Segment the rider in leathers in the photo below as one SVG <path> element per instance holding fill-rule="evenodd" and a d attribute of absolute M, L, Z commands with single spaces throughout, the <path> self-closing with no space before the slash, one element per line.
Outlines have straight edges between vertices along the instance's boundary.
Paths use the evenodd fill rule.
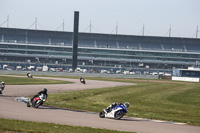
<path fill-rule="evenodd" d="M 124 105 L 127 109 L 129 105 L 129 103 L 127 102 L 123 103 L 125 104 L 118 102 L 114 103 L 113 103 L 109 105 L 106 109 L 104 109 L 105 114 L 106 113 L 110 112 L 112 108 L 116 107 L 118 105 Z"/>
<path fill-rule="evenodd" d="M 0 85 L 0 94 L 2 94 L 3 89 L 4 91 L 5 86 L 5 82 L 3 80 Z"/>
<path fill-rule="evenodd" d="M 45 94 L 46 96 L 46 100 L 48 96 L 47 91 L 46 87 L 45 89 L 44 87 L 43 91 L 37 92 L 39 93 L 32 98 L 31 98 L 30 102 L 29 100 L 30 105 L 34 106 L 33 103 L 35 102 L 32 102 L 36 96 L 37 97 L 41 95 L 41 94 Z"/>

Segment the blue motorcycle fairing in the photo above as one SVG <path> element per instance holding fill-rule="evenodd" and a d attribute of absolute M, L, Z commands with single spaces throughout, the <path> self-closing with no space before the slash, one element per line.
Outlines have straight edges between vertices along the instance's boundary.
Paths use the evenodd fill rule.
<path fill-rule="evenodd" d="M 121 108 L 123 112 L 127 113 L 128 112 L 126 108 L 122 105 L 117 105 L 116 107 L 112 108 L 110 112 L 119 108 Z"/>

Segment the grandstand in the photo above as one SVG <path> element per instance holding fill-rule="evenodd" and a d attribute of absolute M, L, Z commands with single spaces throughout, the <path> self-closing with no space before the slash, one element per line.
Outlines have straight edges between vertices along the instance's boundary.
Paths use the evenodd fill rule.
<path fill-rule="evenodd" d="M 188 38 L 164 37 L 146 36 L 124 35 L 105 34 L 89 33 L 79 33 L 78 59 L 78 63 L 77 63 L 79 67 L 92 67 L 113 68 L 136 69 L 159 69 L 170 70 L 173 68 L 186 68 L 195 64 L 200 58 L 200 39 Z M 73 32 L 50 31 L 44 30 L 30 30 L 26 29 L 6 28 L 0 27 L 0 60 L 1 64 L 9 63 L 18 64 L 32 64 L 41 65 L 43 64 L 54 65 L 71 66 L 72 62 L 72 42 Z"/>

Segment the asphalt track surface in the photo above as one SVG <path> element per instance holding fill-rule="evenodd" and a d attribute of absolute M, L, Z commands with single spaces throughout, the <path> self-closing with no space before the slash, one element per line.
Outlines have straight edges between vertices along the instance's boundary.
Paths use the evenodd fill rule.
<path fill-rule="evenodd" d="M 99 118 L 98 113 L 77 111 L 73 110 L 58 108 L 51 107 L 47 106 L 42 106 L 37 109 L 33 108 L 29 108 L 22 102 L 15 100 L 20 97 L 25 97 L 31 95 L 35 95 L 39 91 L 43 90 L 43 88 L 47 88 L 49 93 L 53 93 L 67 91 L 71 91 L 87 89 L 99 89 L 105 87 L 110 87 L 126 85 L 131 85 L 126 83 L 90 80 L 86 80 L 86 84 L 81 84 L 79 80 L 77 79 L 56 78 L 52 78 L 48 77 L 50 79 L 70 81 L 74 82 L 73 84 L 41 85 L 7 85 L 3 93 L 0 97 L 0 118 L 4 118 L 11 119 L 31 121 L 52 123 L 68 125 L 79 126 L 83 126 L 95 128 L 100 128 L 116 130 L 123 131 L 132 131 L 140 133 L 200 133 L 200 126 L 192 126 L 184 124 L 165 122 L 159 121 L 155 121 L 143 119 L 129 117 L 125 117 L 120 120 L 109 119 L 105 118 Z M 39 78 L 43 78 L 47 79 L 47 77 L 36 77 Z"/>

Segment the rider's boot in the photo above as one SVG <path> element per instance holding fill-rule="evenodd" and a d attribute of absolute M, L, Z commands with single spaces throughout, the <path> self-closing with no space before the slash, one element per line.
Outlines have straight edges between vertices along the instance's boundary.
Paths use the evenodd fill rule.
<path fill-rule="evenodd" d="M 32 103 L 30 97 L 28 100 L 30 106 L 32 106 Z"/>

